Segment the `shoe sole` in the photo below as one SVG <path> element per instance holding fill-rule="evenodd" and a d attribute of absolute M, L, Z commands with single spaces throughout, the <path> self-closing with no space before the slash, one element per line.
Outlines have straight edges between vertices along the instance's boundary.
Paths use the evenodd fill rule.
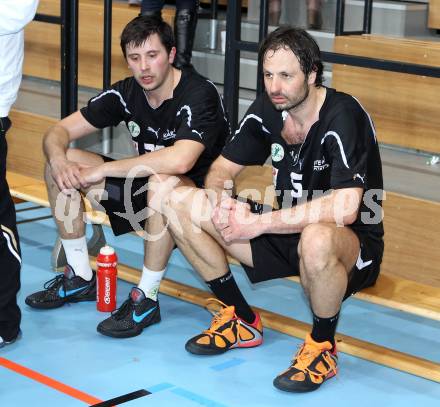
<path fill-rule="evenodd" d="M 232 346 L 228 348 L 222 349 L 217 349 L 202 347 L 191 342 L 187 342 L 185 345 L 185 349 L 190 353 L 197 355 L 204 355 L 208 356 L 213 355 L 219 355 L 224 353 L 230 350 L 244 348 L 251 348 L 259 346 L 263 343 L 262 339 L 260 343 L 248 344 L 245 342 L 237 346 Z"/>
<path fill-rule="evenodd" d="M 156 315 L 144 325 L 142 324 L 136 325 L 136 327 L 131 330 L 121 331 L 109 331 L 102 328 L 98 324 L 97 331 L 104 336 L 121 339 L 135 337 L 141 334 L 145 328 L 156 323 L 160 323 L 161 319 L 160 313 Z"/>
<path fill-rule="evenodd" d="M 299 382 L 290 381 L 286 382 L 278 380 L 278 377 L 274 379 L 273 383 L 274 387 L 281 391 L 293 393 L 305 393 L 314 391 L 321 387 L 322 385 L 330 379 L 336 376 L 336 372 L 328 375 L 322 383 L 318 384 L 314 387 L 307 387 Z"/>
<path fill-rule="evenodd" d="M 37 309 L 52 309 L 59 308 L 66 304 L 67 303 L 75 303 L 89 301 L 96 301 L 96 294 L 94 294 L 87 297 L 78 298 L 73 297 L 73 298 L 66 297 L 65 299 L 61 299 L 57 301 L 49 302 L 34 302 L 26 298 L 25 303 L 32 308 Z"/>
<path fill-rule="evenodd" d="M 14 344 L 14 343 L 22 337 L 22 333 L 20 329 L 19 332 L 17 336 L 13 339 L 9 341 L 4 341 L 0 343 L 0 348 L 2 348 L 8 345 Z"/>

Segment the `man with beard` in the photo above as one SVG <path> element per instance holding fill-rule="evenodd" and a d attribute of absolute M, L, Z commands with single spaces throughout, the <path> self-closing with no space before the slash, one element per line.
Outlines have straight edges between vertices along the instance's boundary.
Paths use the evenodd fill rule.
<path fill-rule="evenodd" d="M 90 267 L 85 234 L 84 211 L 80 193 L 101 204 L 108 215 L 114 234 L 119 235 L 134 230 L 141 232 L 145 238 L 142 277 L 137 287 L 133 287 L 128 298 L 117 311 L 98 325 L 98 331 L 104 335 L 121 338 L 139 335 L 144 328 L 161 320 L 157 296 L 160 282 L 175 244 L 160 213 L 154 210 L 163 192 L 179 185 L 196 186 L 201 187 L 208 168 L 221 151 L 229 131 L 229 127 L 220 96 L 212 83 L 192 70 L 179 70 L 172 66 L 176 51 L 171 27 L 160 19 L 141 15 L 128 23 L 121 34 L 121 48 L 133 76 L 120 81 L 90 100 L 86 106 L 62 120 L 46 132 L 43 145 L 47 160 L 45 177 L 51 206 L 66 255 L 68 265 L 64 274 L 56 277 L 44 285 L 44 290 L 28 295 L 25 303 L 34 308 L 49 309 L 60 307 L 69 302 L 94 301 L 96 297 L 96 283 L 95 274 Z M 113 160 L 85 150 L 69 148 L 69 143 L 107 126 L 115 126 L 124 121 L 131 134 L 132 140 L 139 155 L 132 158 Z M 66 207 L 70 208 L 68 219 L 61 219 Z"/>
<path fill-rule="evenodd" d="M 383 229 L 381 215 L 382 169 L 375 131 L 370 117 L 355 98 L 322 85 L 323 67 L 318 46 L 306 31 L 283 26 L 271 33 L 260 47 L 259 56 L 262 62 L 266 92 L 256 99 L 208 173 L 205 183 L 207 191 L 177 187 L 175 200 L 171 193 L 169 211 L 177 214 L 183 229 L 182 235 L 173 224 L 171 230 L 177 244 L 198 272 L 214 286 L 227 285 L 231 275 L 224 252 L 238 258 L 252 283 L 299 274 L 313 317 L 313 326 L 289 368 L 274 379 L 274 386 L 288 392 L 311 392 L 337 373 L 337 359 L 335 333 L 342 301 L 361 289 L 374 284 L 378 276 L 383 250 Z M 186 349 L 193 354 L 204 355 L 219 354 L 233 348 L 254 346 L 262 342 L 261 327 L 249 320 L 245 321 L 235 313 L 233 294 L 214 317 L 211 327 L 187 342 Z M 233 181 L 246 166 L 264 164 L 269 156 L 273 169 L 273 180 L 278 202 L 278 210 L 264 211 L 261 204 L 241 202 L 231 197 Z M 201 208 L 208 207 L 208 214 L 195 210 L 196 201 Z M 186 191 L 186 200 L 178 199 Z"/>

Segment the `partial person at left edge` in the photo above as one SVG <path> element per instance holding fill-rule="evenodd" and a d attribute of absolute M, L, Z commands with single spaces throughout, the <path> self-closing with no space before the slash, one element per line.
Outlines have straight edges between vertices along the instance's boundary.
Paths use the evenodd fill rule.
<path fill-rule="evenodd" d="M 11 126 L 9 115 L 10 110 L 16 99 L 21 80 L 24 51 L 24 27 L 34 18 L 38 4 L 38 0 L 22 0 L 18 2 L 14 0 L 1 0 L 0 5 L 0 138 L 0 348 L 12 343 L 20 336 L 21 311 L 17 303 L 17 294 L 20 288 L 21 254 L 17 230 L 15 208 L 9 190 L 6 178 L 6 163 L 7 149 L 6 134 Z"/>

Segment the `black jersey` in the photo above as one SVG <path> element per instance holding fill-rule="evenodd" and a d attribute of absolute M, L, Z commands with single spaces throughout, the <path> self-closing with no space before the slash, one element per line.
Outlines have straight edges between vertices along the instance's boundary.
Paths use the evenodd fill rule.
<path fill-rule="evenodd" d="M 381 204 L 383 185 L 381 161 L 374 126 L 370 117 L 357 100 L 349 95 L 327 88 L 326 97 L 319 113 L 319 120 L 313 124 L 302 144 L 290 145 L 282 138 L 281 133 L 288 112 L 276 111 L 266 93 L 259 96 L 250 107 L 235 132 L 228 141 L 222 153 L 224 157 L 240 165 L 263 165 L 271 155 L 273 170 L 273 179 L 279 206 L 283 208 L 294 206 L 317 197 L 328 190 L 355 187 L 364 188 L 364 198 L 359 211 L 357 219 L 351 227 L 365 231 L 378 238 L 383 237 L 383 227 L 381 219 Z"/>
<path fill-rule="evenodd" d="M 126 124 L 136 149 L 140 155 L 173 145 L 178 140 L 193 140 L 201 143 L 206 147 L 194 166 L 186 175 L 193 179 L 203 178 L 212 162 L 220 153 L 229 134 L 229 125 L 223 107 L 222 99 L 213 83 L 191 70 L 183 70 L 181 78 L 173 93 L 173 98 L 166 100 L 158 107 L 154 108 L 150 106 L 143 89 L 132 76 L 112 85 L 110 89 L 104 91 L 97 96 L 89 100 L 88 104 L 80 110 L 85 119 L 96 128 L 101 128 L 118 125 L 122 120 Z"/>

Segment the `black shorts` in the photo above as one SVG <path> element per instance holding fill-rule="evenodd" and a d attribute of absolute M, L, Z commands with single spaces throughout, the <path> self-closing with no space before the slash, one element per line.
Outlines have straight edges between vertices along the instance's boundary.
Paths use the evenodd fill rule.
<path fill-rule="evenodd" d="M 250 240 L 254 268 L 246 265 L 242 264 L 251 282 L 256 283 L 277 278 L 299 275 L 299 258 L 297 249 L 301 234 L 265 234 Z M 365 233 L 352 229 L 358 237 L 360 242 L 360 252 L 357 261 L 350 274 L 347 289 L 344 298 L 345 299 L 364 288 L 374 285 L 380 272 L 380 266 L 382 259 L 384 246 L 382 239 L 372 237 Z M 261 213 L 263 209 L 262 205 L 247 201 L 251 206 L 251 211 L 255 213 Z"/>
<path fill-rule="evenodd" d="M 105 190 L 107 194 L 107 199 L 102 199 L 100 203 L 104 208 L 109 218 L 114 235 L 116 236 L 138 230 L 144 230 L 147 211 L 147 191 L 148 177 L 136 178 L 131 179 L 123 178 L 107 177 L 105 181 Z M 203 188 L 203 179 L 192 179 L 198 188 Z M 105 156 L 101 156 L 106 163 L 114 160 Z"/>

